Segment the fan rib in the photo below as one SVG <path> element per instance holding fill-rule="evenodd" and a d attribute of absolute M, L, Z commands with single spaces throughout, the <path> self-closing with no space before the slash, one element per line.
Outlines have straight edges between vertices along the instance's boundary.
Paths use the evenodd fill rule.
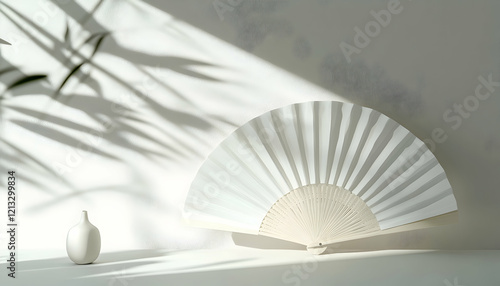
<path fill-rule="evenodd" d="M 278 200 L 271 208 L 262 221 L 259 233 L 260 234 L 282 239 L 299 241 L 306 245 L 312 245 L 322 242 L 330 241 L 333 239 L 353 235 L 369 233 L 380 229 L 375 216 L 361 199 L 348 191 L 338 186 L 322 184 L 314 184 L 295 189 Z M 327 204 L 330 209 L 326 208 Z"/>

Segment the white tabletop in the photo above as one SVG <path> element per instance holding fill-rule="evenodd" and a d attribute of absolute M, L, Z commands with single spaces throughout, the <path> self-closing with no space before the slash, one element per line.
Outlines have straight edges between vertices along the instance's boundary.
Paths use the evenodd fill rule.
<path fill-rule="evenodd" d="M 157 285 L 351 285 L 397 285 L 486 286 L 500 286 L 500 251 L 459 251 L 407 250 L 349 251 L 318 256 L 313 256 L 306 251 L 290 250 L 268 250 L 238 247 L 222 249 L 190 250 L 179 251 L 157 250 L 135 250 L 118 252 L 102 253 L 94 263 L 89 265 L 77 265 L 71 262 L 63 250 L 46 251 L 21 251 L 18 259 L 15 279 L 7 277 L 8 271 L 5 266 L 6 256 L 2 256 L 0 285 L 96 285 L 119 286 L 140 285 L 144 286 Z"/>

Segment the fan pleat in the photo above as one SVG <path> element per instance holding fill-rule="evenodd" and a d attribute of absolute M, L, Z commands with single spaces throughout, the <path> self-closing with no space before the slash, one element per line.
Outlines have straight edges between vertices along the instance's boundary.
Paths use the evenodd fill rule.
<path fill-rule="evenodd" d="M 422 212 L 431 217 L 439 215 L 450 212 L 456 210 L 456 202 L 454 197 L 451 193 L 451 189 L 450 189 L 443 193 L 444 197 L 437 201 L 430 201 L 429 200 L 430 204 L 412 212 L 400 212 L 398 216 L 395 216 L 391 218 L 379 219 L 379 222 L 381 229 L 387 229 L 398 226 L 421 220 L 421 214 Z"/>
<path fill-rule="evenodd" d="M 289 144 L 287 139 L 284 133 L 284 126 L 282 126 L 279 119 L 282 117 L 276 112 L 271 113 L 273 120 L 273 126 L 276 132 L 279 142 L 281 145 L 282 149 L 285 153 L 287 160 L 289 166 L 293 173 L 293 177 L 296 182 L 293 186 L 298 186 L 302 185 L 302 183 L 297 167 L 298 164 L 295 161 L 291 152 L 290 148 L 288 148 Z"/>
<path fill-rule="evenodd" d="M 359 135 L 353 138 L 355 142 L 360 142 L 357 144 L 353 144 L 353 146 L 356 146 L 355 151 L 353 155 L 350 159 L 351 163 L 346 169 L 347 171 L 345 177 L 341 186 L 345 188 L 350 179 L 353 174 L 356 167 L 366 162 L 367 161 L 360 162 L 361 155 L 366 145 L 368 137 L 370 133 L 377 121 L 378 114 L 367 109 L 363 110 L 364 117 L 362 122 L 360 120 L 355 133 Z"/>
<path fill-rule="evenodd" d="M 259 137 L 255 134 L 255 129 L 250 126 L 245 130 L 242 131 L 248 131 L 243 134 L 240 137 L 244 144 L 253 148 L 248 148 L 254 156 L 247 164 L 245 170 L 247 170 L 256 167 L 253 159 L 257 159 L 258 167 L 260 167 L 267 171 L 266 174 L 271 180 L 275 182 L 277 194 L 278 193 L 281 195 L 285 194 L 289 189 L 289 185 L 286 184 L 286 179 L 282 177 L 282 174 L 274 163 L 269 153 L 263 152 L 263 148 L 261 144 L 257 141 Z M 253 143 L 248 139 L 252 138 Z"/>
<path fill-rule="evenodd" d="M 370 142 L 375 141 L 372 148 L 367 150 L 368 154 L 365 159 L 363 164 L 360 168 L 352 183 L 347 185 L 348 189 L 350 189 L 355 195 L 361 196 L 363 191 L 358 188 L 358 185 L 363 182 L 367 182 L 365 184 L 361 184 L 361 186 L 370 185 L 370 176 L 368 176 L 369 171 L 374 169 L 378 170 L 373 166 L 382 151 L 387 145 L 391 139 L 394 132 L 398 126 L 394 121 L 390 121 L 387 117 L 380 116 L 376 124 L 372 129 L 369 138 Z M 371 147 L 370 144 L 366 146 Z"/>
<path fill-rule="evenodd" d="M 439 167 L 433 161 L 429 161 L 418 169 L 412 174 L 408 175 L 407 181 L 402 179 L 400 184 L 389 189 L 387 193 L 382 192 L 372 199 L 366 201 L 370 208 L 374 209 L 380 204 L 390 206 L 392 200 L 403 200 L 408 199 L 417 195 L 424 191 L 428 190 L 438 182 L 446 180 L 446 175 L 435 171 L 439 171 Z M 422 178 L 426 181 L 422 183 L 422 187 L 415 189 L 411 187 L 412 184 L 419 183 L 418 180 Z"/>
<path fill-rule="evenodd" d="M 334 160 L 336 152 L 336 149 L 338 142 L 340 130 L 340 125 L 342 120 L 341 105 L 335 104 L 332 101 L 331 106 L 331 113 L 330 117 L 331 121 L 329 136 L 329 142 L 328 155 L 326 172 L 325 177 L 325 183 L 331 184 L 330 179 L 331 174 Z"/>
<path fill-rule="evenodd" d="M 346 119 L 348 119 L 347 124 L 347 128 L 342 139 L 342 147 L 340 151 L 339 160 L 337 164 L 334 181 L 333 180 L 333 185 L 340 185 L 338 182 L 341 174 L 344 168 L 344 164 L 349 164 L 349 162 L 345 162 L 348 150 L 350 149 L 352 140 L 357 123 L 358 122 L 360 113 L 362 112 L 361 107 L 352 105 L 345 105 L 342 111 L 347 113 Z"/>
<path fill-rule="evenodd" d="M 248 168 L 247 172 L 249 176 L 244 177 L 242 176 L 237 176 L 236 174 L 232 174 L 232 178 L 234 178 L 237 180 L 245 178 L 250 181 L 245 184 L 240 184 L 242 185 L 239 190 L 242 192 L 246 192 L 260 199 L 261 199 L 261 205 L 263 201 L 269 204 L 273 204 L 279 194 L 273 195 L 278 186 L 277 182 L 273 179 L 274 177 L 269 178 L 268 182 L 266 179 L 269 173 L 265 172 L 257 175 L 257 171 L 266 169 L 264 166 L 262 169 L 256 168 Z M 224 147 L 224 149 L 233 159 L 235 164 L 236 162 L 240 166 L 244 166 L 246 165 L 244 161 L 230 149 Z M 262 191 L 258 192 L 253 192 L 248 189 L 255 186 Z M 262 163 L 260 160 L 259 162 L 261 165 Z M 265 184 L 267 182 L 270 184 Z"/>
<path fill-rule="evenodd" d="M 303 169 L 303 173 L 305 177 L 305 183 L 303 184 L 307 185 L 311 184 L 311 179 L 310 179 L 308 163 L 305 142 L 304 136 L 302 128 L 303 125 L 301 121 L 301 114 L 300 109 L 298 105 L 295 105 L 293 109 L 294 115 L 295 115 L 294 126 L 295 132 L 296 130 L 298 144 L 300 152 L 300 156 L 302 160 L 301 165 Z"/>
<path fill-rule="evenodd" d="M 320 144 L 319 123 L 319 105 L 316 101 L 313 104 L 313 122 L 312 126 L 313 132 L 313 136 L 312 140 L 313 140 L 314 162 L 314 166 L 315 184 L 319 184 L 320 182 L 320 159 L 319 155 L 320 149 Z"/>
<path fill-rule="evenodd" d="M 375 214 L 380 215 L 380 219 L 385 218 L 391 218 L 396 216 L 403 211 L 409 213 L 413 212 L 427 205 L 433 201 L 436 201 L 449 195 L 449 192 L 435 192 L 423 191 L 416 196 L 408 199 L 409 200 L 395 202 L 392 206 L 384 208 L 373 208 Z M 439 176 L 429 182 L 429 186 L 437 185 L 441 183 L 442 188 L 448 186 Z M 417 193 L 423 189 L 423 186 L 416 191 Z M 385 217 L 385 215 L 390 215 L 389 217 Z"/>
<path fill-rule="evenodd" d="M 407 134 L 396 146 L 391 146 L 388 144 L 377 158 L 372 166 L 368 172 L 372 176 L 366 176 L 368 182 L 366 182 L 356 194 L 361 197 L 366 201 L 371 195 L 376 194 L 386 187 L 389 182 L 390 176 L 384 176 L 390 168 L 395 162 L 404 149 L 411 145 L 414 139 L 411 134 Z"/>
<path fill-rule="evenodd" d="M 280 161 L 278 157 L 278 153 L 273 150 L 273 146 L 271 144 L 273 141 L 268 138 L 265 138 L 263 130 L 265 130 L 265 128 L 260 120 L 256 120 L 253 126 L 262 145 L 266 149 L 266 153 L 271 159 L 275 168 L 276 168 L 289 189 L 293 189 L 293 185 L 290 180 L 292 177 L 285 171 L 284 166 Z"/>

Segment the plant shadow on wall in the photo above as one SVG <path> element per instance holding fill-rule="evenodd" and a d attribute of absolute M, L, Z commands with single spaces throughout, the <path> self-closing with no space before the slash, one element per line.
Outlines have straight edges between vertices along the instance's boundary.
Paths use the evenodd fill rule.
<path fill-rule="evenodd" d="M 194 104 L 186 99 L 183 95 L 167 85 L 154 75 L 148 72 L 147 68 L 161 68 L 199 80 L 215 82 L 219 80 L 200 72 L 195 71 L 192 67 L 213 66 L 204 62 L 181 57 L 155 56 L 129 49 L 116 42 L 113 31 L 108 31 L 91 17 L 103 4 L 100 0 L 91 11 L 87 11 L 76 2 L 71 2 L 59 7 L 66 13 L 66 29 L 58 38 L 5 2 L 0 2 L 0 14 L 40 49 L 59 65 L 56 69 L 51 69 L 44 72 L 31 73 L 25 72 L 25 67 L 13 64 L 0 53 L 0 81 L 6 86 L 0 92 L 0 117 L 3 127 L 13 127 L 36 136 L 40 136 L 61 145 L 111 160 L 121 160 L 117 154 L 100 148 L 101 144 L 92 144 L 101 141 L 107 144 L 129 150 L 156 162 L 166 159 L 174 160 L 179 156 L 198 154 L 197 150 L 182 143 L 178 133 L 196 138 L 196 130 L 208 130 L 213 126 L 202 116 L 167 107 L 153 98 L 109 68 L 94 60 L 102 53 L 128 60 L 135 68 L 156 85 L 167 89 L 188 107 L 197 108 Z M 66 180 L 64 174 L 73 171 L 66 165 L 42 161 L 29 150 L 21 148 L 7 136 L 0 136 L 0 148 L 2 155 L 0 162 L 0 169 L 4 170 L 13 166 L 22 166 L 24 172 L 35 170 L 44 174 L 52 179 L 57 178 L 70 190 L 75 190 L 70 182 Z M 129 104 L 106 98 L 100 81 L 103 77 L 124 89 L 138 102 L 145 106 L 158 117 L 177 126 L 176 132 L 170 132 L 143 117 L 134 107 Z M 85 115 L 92 125 L 50 111 L 53 106 L 62 107 L 66 110 Z M 35 177 L 25 176 L 24 180 L 36 186 L 44 186 L 44 176 Z M 54 196 L 53 203 L 60 203 L 73 196 L 83 194 L 80 189 L 66 196 Z M 146 126 L 170 139 L 167 143 L 148 133 L 141 127 Z M 34 97 L 38 97 L 44 103 L 37 106 L 23 104 Z M 32 211 L 46 208 L 49 203 L 35 207 Z M 140 142 L 130 140 L 131 137 L 141 138 Z M 66 70 L 66 74 L 60 74 L 59 70 Z M 82 85 L 87 92 L 74 91 L 81 90 Z M 83 138 L 94 138 L 89 141 Z M 107 47 L 103 52 L 103 46 Z"/>

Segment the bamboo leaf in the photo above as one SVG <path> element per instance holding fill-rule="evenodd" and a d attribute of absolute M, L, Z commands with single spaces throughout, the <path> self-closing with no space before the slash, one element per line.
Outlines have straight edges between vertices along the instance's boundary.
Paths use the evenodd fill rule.
<path fill-rule="evenodd" d="M 11 45 L 10 43 L 0 38 L 0 44 Z"/>
<path fill-rule="evenodd" d="M 92 58 L 98 50 L 104 39 L 106 35 L 104 34 L 105 35 L 101 35 L 97 41 L 94 47 L 94 50 L 91 56 Z"/>
<path fill-rule="evenodd" d="M 69 79 L 88 61 L 85 61 L 80 64 L 74 67 L 69 73 L 63 81 L 56 91 L 56 95 L 58 95 Z"/>
<path fill-rule="evenodd" d="M 84 44 L 86 44 L 90 42 L 94 39 L 98 37 L 103 35 L 107 35 L 109 33 L 107 32 L 98 32 L 100 33 L 95 33 L 89 36 L 84 42 Z"/>
<path fill-rule="evenodd" d="M 66 21 L 66 28 L 64 36 L 64 41 L 66 42 L 70 42 L 70 30 L 68 21 Z"/>
<path fill-rule="evenodd" d="M 19 79 L 8 86 L 6 90 L 12 89 L 16 87 L 30 83 L 34 81 L 45 79 L 47 78 L 47 75 L 40 74 L 36 74 L 36 75 L 25 76 L 25 77 Z"/>

